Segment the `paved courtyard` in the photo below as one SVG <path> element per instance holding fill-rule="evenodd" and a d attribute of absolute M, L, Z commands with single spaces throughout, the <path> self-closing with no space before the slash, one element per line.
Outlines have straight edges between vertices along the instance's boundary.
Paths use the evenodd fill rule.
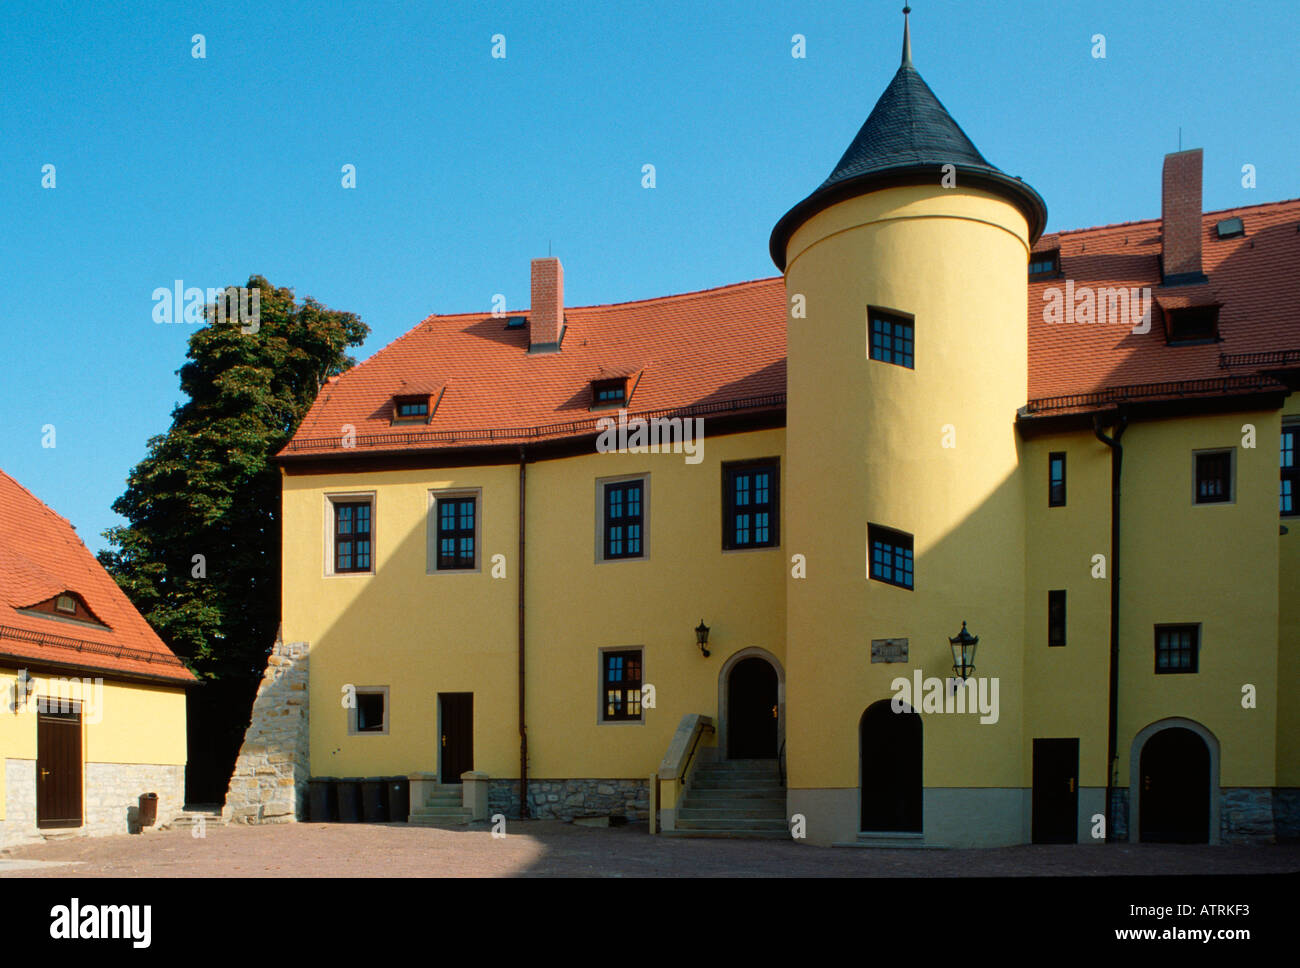
<path fill-rule="evenodd" d="M 822 848 L 783 842 L 648 837 L 645 824 L 595 830 L 554 821 L 512 822 L 505 838 L 494 838 L 488 828 L 432 828 L 401 825 L 301 824 L 253 827 L 208 827 L 202 839 L 183 829 L 103 838 L 74 838 L 0 851 L 0 877 L 209 877 L 592 876 L 627 877 L 688 876 L 844 876 L 899 877 L 1058 875 L 1240 874 L 1300 872 L 1300 845 L 1233 847 L 1141 845 L 1068 846 L 1044 845 L 972 850 L 917 850 Z"/>

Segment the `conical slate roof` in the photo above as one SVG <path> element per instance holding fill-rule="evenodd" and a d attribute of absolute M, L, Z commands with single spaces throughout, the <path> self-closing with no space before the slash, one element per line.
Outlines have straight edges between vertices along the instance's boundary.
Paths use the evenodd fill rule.
<path fill-rule="evenodd" d="M 1041 234 L 1046 222 L 1046 207 L 1040 196 L 1026 184 L 989 164 L 932 92 L 911 62 L 909 38 L 905 30 L 903 62 L 830 176 L 814 192 L 789 211 L 775 226 L 769 247 L 777 267 L 784 271 L 788 239 L 801 224 L 819 211 L 845 199 L 890 185 L 938 183 L 944 165 L 954 165 L 957 185 L 969 185 L 1002 194 L 1022 209 L 1029 223 L 1032 244 Z"/>

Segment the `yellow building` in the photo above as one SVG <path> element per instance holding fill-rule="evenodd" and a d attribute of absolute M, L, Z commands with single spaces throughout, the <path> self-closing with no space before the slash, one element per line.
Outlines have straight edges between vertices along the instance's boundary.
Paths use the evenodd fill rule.
<path fill-rule="evenodd" d="M 1300 364 L 1300 281 L 1294 245 L 1300 201 L 1202 214 L 1199 149 L 1166 157 L 1162 219 L 1043 236 L 1047 208 L 1030 186 L 988 164 L 916 72 L 905 33 L 903 63 L 831 176 L 776 224 L 769 245 L 782 277 L 634 303 L 567 308 L 559 259 L 534 259 L 530 311 L 433 316 L 326 387 L 283 454 L 283 638 L 310 656 L 309 774 L 317 777 L 413 775 L 411 820 L 630 815 L 672 834 L 794 837 L 818 844 L 1006 845 L 1034 841 L 1266 841 L 1296 837 L 1300 822 L 1300 710 L 1295 699 L 1299 535 L 1288 534 Z"/>
<path fill-rule="evenodd" d="M 10 477 L 0 471 L 0 697 L 0 846 L 36 841 L 53 836 L 126 833 L 154 823 L 166 823 L 183 810 L 186 755 L 186 689 L 196 679 L 157 636 L 77 536 L 72 526 Z"/>

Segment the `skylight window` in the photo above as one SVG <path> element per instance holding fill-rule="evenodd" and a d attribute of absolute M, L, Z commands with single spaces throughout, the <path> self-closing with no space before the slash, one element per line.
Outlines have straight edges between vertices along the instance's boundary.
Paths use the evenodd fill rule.
<path fill-rule="evenodd" d="M 1218 238 L 1223 239 L 1245 236 L 1244 221 L 1239 217 L 1234 217 L 1219 222 L 1216 226 L 1216 233 Z"/>
<path fill-rule="evenodd" d="M 506 329 L 523 329 L 526 323 L 526 317 L 522 316 L 509 316 L 506 321 Z"/>

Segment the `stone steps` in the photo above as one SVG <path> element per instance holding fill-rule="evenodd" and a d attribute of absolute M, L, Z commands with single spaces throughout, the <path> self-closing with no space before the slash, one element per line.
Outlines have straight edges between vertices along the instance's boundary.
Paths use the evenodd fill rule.
<path fill-rule="evenodd" d="M 699 766 L 696 770 L 675 818 L 675 831 L 664 831 L 670 836 L 770 839 L 789 839 L 789 831 L 786 815 L 786 794 L 774 760 L 733 760 Z"/>

